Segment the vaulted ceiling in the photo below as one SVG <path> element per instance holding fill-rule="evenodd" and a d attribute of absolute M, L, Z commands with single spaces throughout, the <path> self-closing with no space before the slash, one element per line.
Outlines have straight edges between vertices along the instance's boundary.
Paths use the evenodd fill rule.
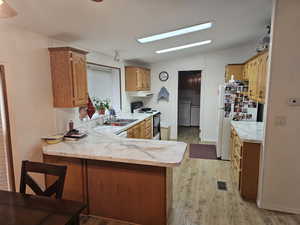
<path fill-rule="evenodd" d="M 101 3 L 97 3 L 90 0 L 8 0 L 9 4 L 15 8 L 19 13 L 17 17 L 7 20 L 6 23 L 11 23 L 56 39 L 66 41 L 79 46 L 104 53 L 112 56 L 115 50 L 119 50 L 121 58 L 128 60 L 141 60 L 149 63 L 192 54 L 203 51 L 209 51 L 233 46 L 258 40 L 264 33 L 266 25 L 270 22 L 272 7 L 272 0 L 105 0 Z M 136 41 L 137 38 L 168 31 L 205 22 L 211 21 L 215 24 L 212 29 L 193 33 L 177 37 L 146 44 L 141 44 Z M 210 39 L 214 42 L 210 45 L 197 47 L 180 51 L 157 55 L 154 51 L 200 41 Z"/>

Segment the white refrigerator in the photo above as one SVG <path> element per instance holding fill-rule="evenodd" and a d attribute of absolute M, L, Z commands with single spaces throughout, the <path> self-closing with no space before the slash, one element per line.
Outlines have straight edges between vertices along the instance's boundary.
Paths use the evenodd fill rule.
<path fill-rule="evenodd" d="M 242 84 L 239 82 L 232 82 L 234 83 L 229 83 L 219 86 L 218 93 L 218 112 L 217 133 L 218 135 L 216 147 L 217 149 L 217 158 L 224 160 L 230 160 L 230 156 L 231 140 L 230 136 L 231 132 L 231 120 L 240 121 L 256 121 L 257 115 L 257 102 L 250 100 L 248 96 L 248 84 Z"/>

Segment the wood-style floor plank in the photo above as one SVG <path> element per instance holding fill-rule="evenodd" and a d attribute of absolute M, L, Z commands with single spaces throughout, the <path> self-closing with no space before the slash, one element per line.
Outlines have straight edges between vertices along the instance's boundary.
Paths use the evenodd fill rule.
<path fill-rule="evenodd" d="M 190 159 L 187 151 L 184 161 L 180 167 L 174 169 L 173 184 L 173 208 L 169 225 L 300 225 L 300 215 L 294 215 L 259 209 L 255 203 L 244 201 L 240 196 L 238 191 L 233 182 L 230 162 L 214 160 Z M 198 128 L 189 128 L 181 127 L 179 130 L 178 140 L 188 143 L 200 143 Z M 81 225 L 130 225 L 126 223 L 113 224 L 93 217 L 84 217 L 81 221 Z M 217 189 L 217 181 L 226 181 L 228 191 L 221 191 Z"/>

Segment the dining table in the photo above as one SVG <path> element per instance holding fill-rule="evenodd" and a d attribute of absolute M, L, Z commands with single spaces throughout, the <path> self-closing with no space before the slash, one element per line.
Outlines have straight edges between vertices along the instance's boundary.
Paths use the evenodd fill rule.
<path fill-rule="evenodd" d="M 79 225 L 79 217 L 82 210 L 86 208 L 86 204 L 79 202 L 69 200 L 59 199 L 52 198 L 34 195 L 24 194 L 13 192 L 0 190 L 0 224 L 3 225 Z"/>

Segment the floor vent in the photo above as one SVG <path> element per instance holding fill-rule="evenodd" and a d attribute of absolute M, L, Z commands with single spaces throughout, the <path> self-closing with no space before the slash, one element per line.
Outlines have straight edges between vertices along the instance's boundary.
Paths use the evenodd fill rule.
<path fill-rule="evenodd" d="M 227 183 L 223 181 L 217 181 L 217 186 L 218 190 L 227 191 Z"/>

